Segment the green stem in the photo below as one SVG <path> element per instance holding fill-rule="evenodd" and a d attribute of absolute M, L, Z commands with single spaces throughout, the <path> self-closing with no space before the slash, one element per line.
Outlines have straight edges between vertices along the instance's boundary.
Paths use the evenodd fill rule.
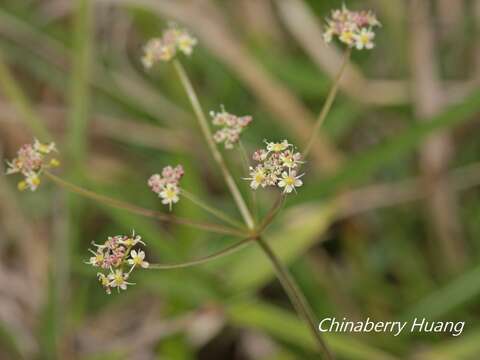
<path fill-rule="evenodd" d="M 179 224 L 217 233 L 244 237 L 245 233 L 232 228 L 203 222 L 199 222 L 170 215 L 144 208 L 119 200 L 88 190 L 66 181 L 47 171 L 43 173 L 51 180 L 57 184 L 75 193 L 119 209 L 125 210 L 135 214 L 156 219 L 165 222 Z"/>
<path fill-rule="evenodd" d="M 237 228 L 241 229 L 245 229 L 244 225 L 229 216 L 225 214 L 221 211 L 210 206 L 200 199 L 194 195 L 187 191 L 181 188 L 181 195 L 182 195 L 193 203 L 215 216 L 219 219 L 224 221 Z"/>
<path fill-rule="evenodd" d="M 189 267 L 206 263 L 213 260 L 226 256 L 239 250 L 252 241 L 255 238 L 249 237 L 238 242 L 222 250 L 207 256 L 187 262 L 174 264 L 150 264 L 149 269 L 159 269 L 163 270 L 183 268 Z"/>
<path fill-rule="evenodd" d="M 232 176 L 229 171 L 223 158 L 214 141 L 206 118 L 194 89 L 182 65 L 178 60 L 174 60 L 173 64 L 183 86 L 187 94 L 195 114 L 199 122 L 202 131 L 211 152 L 215 160 L 219 166 L 231 193 L 248 228 L 253 229 L 255 225 L 249 210 Z"/>
<path fill-rule="evenodd" d="M 257 232 L 260 234 L 268 227 L 278 213 L 282 207 L 285 201 L 285 197 L 283 193 L 280 193 L 276 201 L 264 218 L 258 228 Z"/>
<path fill-rule="evenodd" d="M 317 328 L 317 321 L 314 316 L 313 312 L 301 291 L 295 281 L 291 276 L 286 267 L 282 264 L 266 241 L 260 237 L 256 240 L 271 262 L 275 269 L 279 281 L 289 297 L 292 304 L 298 313 L 307 323 L 312 334 L 318 342 L 319 347 L 326 359 L 334 359 L 334 358 L 320 334 Z"/>
<path fill-rule="evenodd" d="M 326 118 L 329 113 L 335 99 L 339 86 L 341 78 L 345 70 L 349 60 L 351 53 L 352 49 L 348 48 L 345 52 L 342 63 L 336 77 L 335 77 L 333 85 L 329 92 L 326 100 L 312 131 L 310 138 L 304 151 L 302 155 L 305 159 L 307 157 L 315 141 L 316 141 L 319 130 L 324 122 Z"/>

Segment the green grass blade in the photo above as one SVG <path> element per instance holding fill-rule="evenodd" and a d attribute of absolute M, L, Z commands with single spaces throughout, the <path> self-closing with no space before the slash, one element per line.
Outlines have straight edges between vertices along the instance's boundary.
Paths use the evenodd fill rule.
<path fill-rule="evenodd" d="M 436 131 L 452 127 L 468 120 L 471 116 L 480 111 L 480 90 L 477 90 L 460 103 L 451 106 L 441 114 L 433 117 L 427 121 L 421 121 L 408 130 L 376 147 L 347 161 L 341 169 L 334 175 L 328 178 L 320 184 L 311 186 L 302 190 L 293 200 L 296 203 L 306 201 L 324 196 L 332 193 L 347 185 L 350 185 L 366 179 L 379 169 L 384 165 L 398 157 L 407 153 L 413 149 L 427 137 Z"/>
<path fill-rule="evenodd" d="M 69 134 L 70 154 L 75 160 L 79 161 L 83 159 L 85 155 L 86 143 L 86 131 L 88 124 L 89 109 L 90 103 L 89 80 L 91 64 L 91 55 L 93 35 L 93 21 L 92 8 L 89 0 L 78 0 L 76 3 L 77 8 L 75 13 L 74 36 L 74 40 L 72 58 L 73 66 L 72 71 L 70 95 Z"/>
<path fill-rule="evenodd" d="M 434 319 L 439 318 L 453 310 L 463 305 L 467 302 L 479 296 L 480 292 L 480 267 L 477 267 L 465 273 L 442 288 L 433 292 L 423 299 L 418 303 L 406 311 L 403 317 L 405 319 L 411 319 L 418 315 L 430 319 Z"/>

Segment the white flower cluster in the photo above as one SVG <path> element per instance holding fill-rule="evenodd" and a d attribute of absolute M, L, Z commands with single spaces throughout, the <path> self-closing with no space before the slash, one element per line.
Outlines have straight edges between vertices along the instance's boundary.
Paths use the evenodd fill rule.
<path fill-rule="evenodd" d="M 57 151 L 54 143 L 53 142 L 46 144 L 40 142 L 35 138 L 33 144 L 25 144 L 17 151 L 17 157 L 10 162 L 7 161 L 7 167 L 6 175 L 21 173 L 24 177 L 24 179 L 18 183 L 18 189 L 21 191 L 28 189 L 35 191 L 40 184 L 40 175 L 45 168 L 57 167 L 61 164 L 57 159 L 53 158 L 47 159 L 48 155 Z"/>
<path fill-rule="evenodd" d="M 148 184 L 154 193 L 155 192 L 162 200 L 162 204 L 169 205 L 169 209 L 171 210 L 173 204 L 179 202 L 179 197 L 180 191 L 179 182 L 184 175 L 184 171 L 182 165 L 178 165 L 174 168 L 171 166 L 167 166 L 163 168 L 161 174 L 155 174 L 150 177 L 148 181 Z"/>
<path fill-rule="evenodd" d="M 253 160 L 259 163 L 254 167 L 250 167 L 250 177 L 244 179 L 250 181 L 250 187 L 255 190 L 260 186 L 264 188 L 267 186 L 272 186 L 282 188 L 284 193 L 290 193 L 304 184 L 300 179 L 304 174 L 297 175 L 298 169 L 303 162 L 301 154 L 294 151 L 293 145 L 286 140 L 279 142 L 270 142 L 266 141 L 266 149 L 259 149 L 253 155 Z"/>
<path fill-rule="evenodd" d="M 145 68 L 151 68 L 156 63 L 160 61 L 169 61 L 176 56 L 177 50 L 188 56 L 192 54 L 194 46 L 197 44 L 197 40 L 189 34 L 186 30 L 180 29 L 173 25 L 169 29 L 165 30 L 161 38 L 154 38 L 148 41 L 144 48 L 144 55 L 142 59 L 142 62 Z"/>
<path fill-rule="evenodd" d="M 333 10 L 330 18 L 326 20 L 327 24 L 324 34 L 324 40 L 329 43 L 335 35 L 340 41 L 350 47 L 354 47 L 359 50 L 366 49 L 372 49 L 375 45 L 373 41 L 375 37 L 375 34 L 372 28 L 381 26 L 374 13 L 370 11 L 349 11 L 345 5 L 343 5 L 342 9 Z"/>
<path fill-rule="evenodd" d="M 140 243 L 145 245 L 140 236 L 133 233 L 131 236 L 123 235 L 108 237 L 104 244 L 101 245 L 93 243 L 97 250 L 88 249 L 93 255 L 86 263 L 95 267 L 103 270 L 97 273 L 98 278 L 105 291 L 110 294 L 112 288 L 116 288 L 118 292 L 127 289 L 127 285 L 133 285 L 135 284 L 127 281 L 134 269 L 138 267 L 144 268 L 148 268 L 149 263 L 145 261 L 145 252 L 141 250 L 134 250 L 133 247 Z M 128 271 L 125 270 L 129 267 Z"/>
<path fill-rule="evenodd" d="M 240 117 L 229 113 L 222 107 L 221 112 L 217 112 L 211 111 L 210 115 L 212 118 L 212 123 L 213 125 L 221 127 L 213 136 L 216 143 L 224 143 L 224 147 L 227 149 L 233 149 L 234 145 L 239 141 L 242 131 L 250 124 L 252 120 L 252 116 L 244 116 Z"/>

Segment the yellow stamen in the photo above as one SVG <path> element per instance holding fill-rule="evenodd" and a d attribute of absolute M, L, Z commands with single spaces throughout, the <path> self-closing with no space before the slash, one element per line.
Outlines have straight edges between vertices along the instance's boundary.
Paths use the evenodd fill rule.
<path fill-rule="evenodd" d="M 50 163 L 49 163 L 51 167 L 56 167 L 60 166 L 60 161 L 54 158 L 53 157 L 50 161 Z"/>
<path fill-rule="evenodd" d="M 18 190 L 20 191 L 24 191 L 27 187 L 27 183 L 24 181 L 20 181 L 17 185 Z"/>

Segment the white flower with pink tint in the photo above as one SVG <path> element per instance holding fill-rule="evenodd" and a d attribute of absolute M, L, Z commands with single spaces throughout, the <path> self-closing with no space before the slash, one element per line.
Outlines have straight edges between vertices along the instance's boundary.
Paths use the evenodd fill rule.
<path fill-rule="evenodd" d="M 148 184 L 152 191 L 158 195 L 162 200 L 162 204 L 168 205 L 170 210 L 172 209 L 172 205 L 178 202 L 179 198 L 180 190 L 179 183 L 184 174 L 184 168 L 180 165 L 175 166 L 177 167 L 167 166 L 163 168 L 161 174 L 155 174 L 150 177 L 148 181 Z"/>
<path fill-rule="evenodd" d="M 331 42 L 335 36 L 343 43 L 350 47 L 354 47 L 359 50 L 366 49 L 371 49 L 375 46 L 373 42 L 375 35 L 373 28 L 382 26 L 372 11 L 350 11 L 344 4 L 342 9 L 332 10 L 331 17 L 326 20 L 327 24 L 323 35 L 324 39 L 327 43 Z"/>
<path fill-rule="evenodd" d="M 92 255 L 85 263 L 101 270 L 97 275 L 98 279 L 105 291 L 109 294 L 111 293 L 111 288 L 117 288 L 117 290 L 126 290 L 128 285 L 135 285 L 126 281 L 135 268 L 148 268 L 149 264 L 145 259 L 145 252 L 137 249 L 133 249 L 134 246 L 140 244 L 145 245 L 140 236 L 133 231 L 131 235 L 123 235 L 109 236 L 103 244 L 93 244 L 97 250 L 88 249 Z"/>
<path fill-rule="evenodd" d="M 240 136 L 246 127 L 250 124 L 252 120 L 252 116 L 242 116 L 240 117 L 227 112 L 222 105 L 220 112 L 211 111 L 210 114 L 213 126 L 222 127 L 214 133 L 213 138 L 216 143 L 223 143 L 226 150 L 227 149 L 233 149 L 236 143 L 240 140 Z"/>
<path fill-rule="evenodd" d="M 164 31 L 161 37 L 150 39 L 144 47 L 144 54 L 141 60 L 145 68 L 150 68 L 158 62 L 162 61 L 167 62 L 175 58 L 178 52 L 180 52 L 188 56 L 192 54 L 197 41 L 194 37 L 189 34 L 186 30 L 177 28 L 173 23 L 168 29 Z"/>
<path fill-rule="evenodd" d="M 263 189 L 268 186 L 283 188 L 286 194 L 290 193 L 303 184 L 300 178 L 303 175 L 297 176 L 297 171 L 304 162 L 300 153 L 295 151 L 295 147 L 286 140 L 276 142 L 266 141 L 266 149 L 260 149 L 254 152 L 252 158 L 258 165 L 249 168 L 250 176 L 243 180 L 250 180 L 250 187 L 255 191 L 260 185 Z"/>
<path fill-rule="evenodd" d="M 40 176 L 43 170 L 51 168 L 57 167 L 61 164 L 57 159 L 47 156 L 52 152 L 57 151 L 54 143 L 42 143 L 35 139 L 33 144 L 25 144 L 17 151 L 17 157 L 10 162 L 7 161 L 7 167 L 6 174 L 9 175 L 19 173 L 23 175 L 24 179 L 17 184 L 18 189 L 21 191 L 28 189 L 32 191 L 36 190 L 40 184 Z"/>

